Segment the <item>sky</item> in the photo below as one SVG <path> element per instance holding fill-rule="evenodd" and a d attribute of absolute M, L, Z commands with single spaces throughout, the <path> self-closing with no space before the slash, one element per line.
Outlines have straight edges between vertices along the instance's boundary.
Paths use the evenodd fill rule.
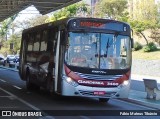
<path fill-rule="evenodd" d="M 24 20 L 33 18 L 35 15 L 41 15 L 37 9 L 32 5 L 33 6 L 30 6 L 27 8 L 21 11 L 18 16 L 15 20 L 15 22 L 19 21 L 23 21 Z M 91 0 L 82 0 L 84 1 L 88 4 L 92 3 L 91 2 Z M 50 16 L 50 15 L 54 12 L 52 12 L 50 13 L 46 14 Z"/>
<path fill-rule="evenodd" d="M 22 21 L 28 19 L 30 19 L 36 15 L 41 15 L 37 9 L 32 5 L 33 6 L 29 6 L 29 7 L 25 9 L 20 12 L 19 11 L 18 17 L 14 20 L 17 22 L 18 21 Z"/>

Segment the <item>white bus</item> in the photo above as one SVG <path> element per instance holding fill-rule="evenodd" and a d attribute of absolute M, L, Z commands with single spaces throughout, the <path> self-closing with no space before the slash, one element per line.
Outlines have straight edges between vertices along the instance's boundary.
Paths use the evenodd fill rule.
<path fill-rule="evenodd" d="M 133 40 L 131 36 L 131 29 L 129 25 L 125 23 L 119 21 L 103 19 L 93 18 L 69 18 L 45 24 L 24 30 L 22 36 L 22 40 L 20 54 L 20 60 L 19 73 L 22 80 L 26 81 L 26 85 L 27 89 L 33 89 L 37 88 L 44 87 L 48 90 L 56 93 L 63 96 L 74 96 L 95 97 L 99 99 L 99 101 L 105 102 L 112 98 L 127 98 L 129 93 L 130 85 L 131 64 L 132 56 L 132 52 Z"/>

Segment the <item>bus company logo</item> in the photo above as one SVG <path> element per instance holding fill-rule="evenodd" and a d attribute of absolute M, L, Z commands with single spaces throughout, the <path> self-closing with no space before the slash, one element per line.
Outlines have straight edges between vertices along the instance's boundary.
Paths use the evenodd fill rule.
<path fill-rule="evenodd" d="M 92 73 L 98 73 L 105 74 L 108 73 L 104 71 L 92 70 Z"/>
<path fill-rule="evenodd" d="M 104 83 L 103 82 L 95 81 L 88 81 L 82 80 L 78 80 L 78 83 L 83 84 L 91 84 L 104 85 Z"/>

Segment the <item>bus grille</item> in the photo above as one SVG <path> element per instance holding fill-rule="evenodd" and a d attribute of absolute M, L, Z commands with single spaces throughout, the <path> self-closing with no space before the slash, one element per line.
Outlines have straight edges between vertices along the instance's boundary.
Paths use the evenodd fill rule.
<path fill-rule="evenodd" d="M 73 72 L 75 73 L 81 77 L 85 79 L 92 80 L 111 80 L 111 81 L 121 77 L 124 75 L 97 75 L 89 74 L 85 74 L 77 72 Z"/>
<path fill-rule="evenodd" d="M 117 92 L 109 92 L 104 95 L 94 95 L 94 92 L 92 91 L 85 91 L 79 90 L 80 94 L 84 96 L 96 96 L 107 97 L 111 97 L 115 95 L 116 95 Z"/>

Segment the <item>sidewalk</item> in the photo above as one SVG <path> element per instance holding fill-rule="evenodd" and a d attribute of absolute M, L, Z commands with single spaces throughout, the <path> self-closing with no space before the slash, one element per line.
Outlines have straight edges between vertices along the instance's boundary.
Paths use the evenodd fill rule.
<path fill-rule="evenodd" d="M 146 97 L 147 93 L 143 91 L 131 90 L 130 89 L 130 93 L 128 99 L 121 99 L 123 100 L 134 103 L 145 106 L 156 109 L 160 110 L 160 100 L 148 99 L 146 99 Z M 157 80 L 157 83 L 160 84 L 160 77 L 152 76 L 143 75 L 131 74 L 131 80 L 135 80 L 142 81 L 142 83 L 144 78 L 149 79 L 153 79 Z M 15 68 L 6 68 L 9 69 L 13 71 L 19 71 Z M 0 66 L 0 68 L 5 68 L 7 67 Z"/>
<path fill-rule="evenodd" d="M 159 110 L 160 108 L 160 100 L 148 99 L 146 97 L 147 93 L 142 91 L 132 90 L 130 90 L 129 99 L 131 102 L 137 103 L 137 104 L 146 106 L 157 109 Z M 131 74 L 131 79 L 134 80 L 142 81 L 142 83 L 144 78 L 147 79 L 152 79 L 157 80 L 158 86 L 160 83 L 160 77 L 152 76 L 143 75 Z"/>

